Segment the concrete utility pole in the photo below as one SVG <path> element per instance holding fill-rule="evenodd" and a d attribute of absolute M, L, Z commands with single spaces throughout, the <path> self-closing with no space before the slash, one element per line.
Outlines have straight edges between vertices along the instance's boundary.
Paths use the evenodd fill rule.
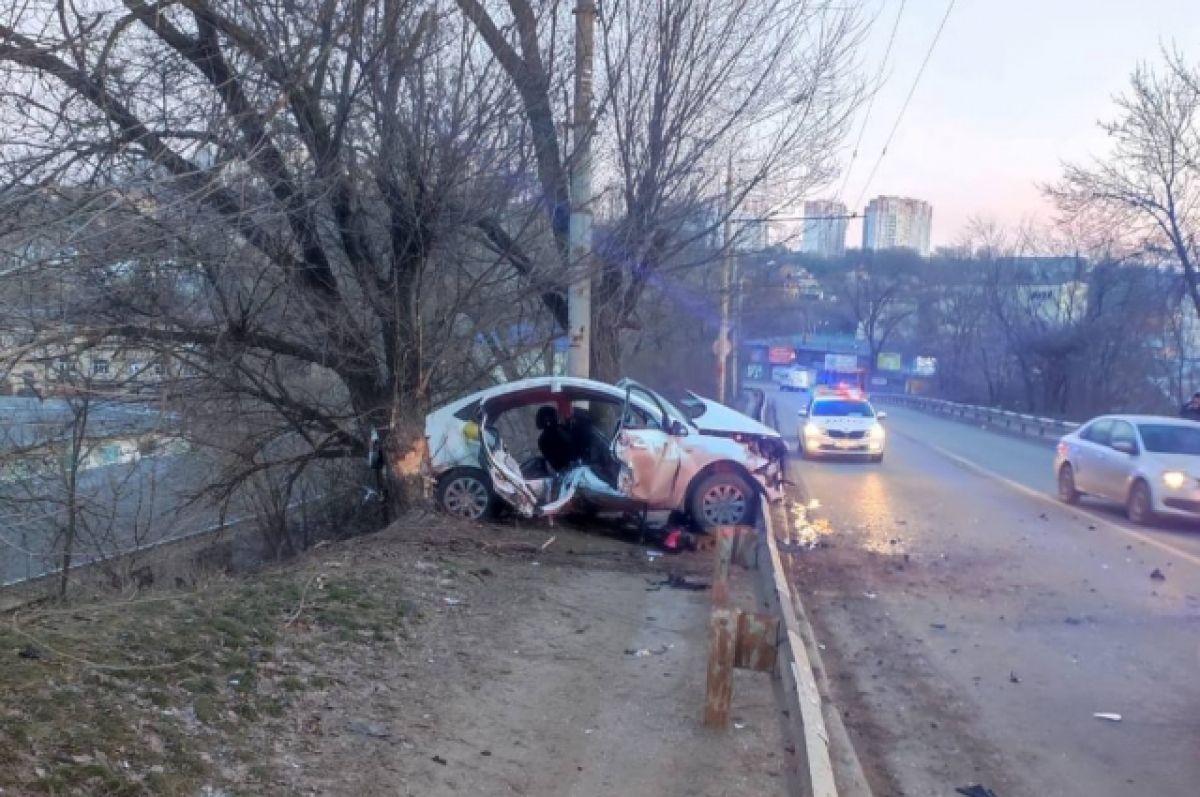
<path fill-rule="evenodd" d="M 575 99 L 573 114 L 574 152 L 570 180 L 571 213 L 569 227 L 569 254 L 571 271 L 568 292 L 568 336 L 567 371 L 569 376 L 587 378 L 590 373 L 591 325 L 591 273 L 592 203 L 591 145 L 593 62 L 593 43 L 596 8 L 594 0 L 577 0 L 575 9 L 576 23 L 575 56 L 576 60 Z"/>
<path fill-rule="evenodd" d="M 712 349 L 717 361 L 717 400 L 722 403 L 726 402 L 727 392 L 727 363 L 731 348 L 729 339 L 730 327 L 730 294 L 732 279 L 733 260 L 732 243 L 733 182 L 732 171 L 732 154 L 728 161 L 725 195 L 725 211 L 726 215 L 723 226 L 723 249 L 720 291 L 721 295 L 719 333 Z"/>

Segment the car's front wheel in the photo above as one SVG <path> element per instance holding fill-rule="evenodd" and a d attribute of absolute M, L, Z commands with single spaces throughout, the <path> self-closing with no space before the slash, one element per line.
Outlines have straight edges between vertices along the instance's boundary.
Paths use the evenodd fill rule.
<path fill-rule="evenodd" d="M 746 478 L 734 471 L 721 471 L 704 476 L 691 492 L 689 504 L 689 513 L 696 524 L 707 531 L 721 526 L 738 525 L 749 525 L 753 523 L 756 491 Z"/>
<path fill-rule="evenodd" d="M 1073 468 L 1069 463 L 1064 463 L 1060 469 L 1058 475 L 1058 497 L 1067 504 L 1074 505 L 1079 503 L 1081 495 L 1076 486 L 1074 475 Z"/>
<path fill-rule="evenodd" d="M 1138 481 L 1133 485 L 1128 496 L 1126 509 L 1129 520 L 1138 525 L 1146 525 L 1151 523 L 1154 518 L 1153 502 L 1149 486 L 1143 481 Z"/>
<path fill-rule="evenodd" d="M 482 470 L 464 467 L 451 470 L 438 479 L 436 494 L 438 504 L 447 514 L 471 520 L 487 519 L 495 514 L 497 500 L 486 475 Z"/>

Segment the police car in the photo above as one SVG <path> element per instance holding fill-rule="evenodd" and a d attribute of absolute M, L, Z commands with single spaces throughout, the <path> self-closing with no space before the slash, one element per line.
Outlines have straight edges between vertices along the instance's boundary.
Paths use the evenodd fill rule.
<path fill-rule="evenodd" d="M 887 434 L 881 423 L 886 417 L 886 413 L 876 411 L 863 393 L 856 389 L 843 387 L 832 389 L 824 388 L 817 391 L 806 408 L 800 411 L 799 449 L 803 458 L 840 457 L 867 459 L 872 462 L 881 462 L 884 456 Z"/>

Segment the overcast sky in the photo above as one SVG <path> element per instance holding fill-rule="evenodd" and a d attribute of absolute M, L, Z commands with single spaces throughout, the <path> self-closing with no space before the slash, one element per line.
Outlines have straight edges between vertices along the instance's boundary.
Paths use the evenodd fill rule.
<path fill-rule="evenodd" d="M 858 211 L 873 195 L 896 194 L 925 199 L 933 204 L 933 245 L 954 244 L 969 218 L 980 215 L 1014 227 L 1024 219 L 1047 220 L 1053 215 L 1036 185 L 1056 178 L 1062 160 L 1077 160 L 1103 151 L 1104 137 L 1095 126 L 1098 119 L 1112 117 L 1111 97 L 1123 90 L 1138 60 L 1157 59 L 1160 42 L 1175 42 L 1193 61 L 1200 61 L 1200 0 L 958 0 L 896 134 L 869 186 L 866 181 L 947 7 L 948 0 L 906 0 L 882 87 L 874 101 L 857 158 L 851 165 L 844 201 Z M 876 15 L 862 57 L 868 76 L 878 71 L 900 0 L 868 0 L 868 10 Z M 847 243 L 857 247 L 862 232 L 852 222 Z M 846 147 L 845 161 L 862 122 L 861 110 Z M 840 178 L 824 194 L 836 194 L 843 184 Z"/>

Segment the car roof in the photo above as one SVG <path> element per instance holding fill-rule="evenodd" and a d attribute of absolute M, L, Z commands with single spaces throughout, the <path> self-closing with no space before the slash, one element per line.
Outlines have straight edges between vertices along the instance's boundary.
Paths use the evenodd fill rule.
<path fill-rule="evenodd" d="M 626 391 L 625 387 L 585 378 L 558 376 L 541 376 L 500 383 L 468 395 L 460 397 L 433 410 L 429 416 L 439 416 L 457 413 L 472 403 L 484 401 L 503 395 L 548 388 L 553 394 L 568 390 L 589 391 L 608 395 L 617 400 L 622 400 Z M 635 395 L 634 401 L 647 409 L 653 409 L 643 397 Z"/>
<path fill-rule="evenodd" d="M 1165 416 L 1138 414 L 1114 414 L 1101 416 L 1092 419 L 1080 426 L 1085 426 L 1097 421 L 1104 420 L 1124 421 L 1135 424 L 1147 424 L 1168 425 L 1184 427 L 1200 427 L 1200 422 L 1171 416 Z"/>
<path fill-rule="evenodd" d="M 813 403 L 829 401 L 854 402 L 870 403 L 868 397 L 861 395 L 857 396 L 843 395 L 832 393 L 816 393 L 812 399 Z"/>

